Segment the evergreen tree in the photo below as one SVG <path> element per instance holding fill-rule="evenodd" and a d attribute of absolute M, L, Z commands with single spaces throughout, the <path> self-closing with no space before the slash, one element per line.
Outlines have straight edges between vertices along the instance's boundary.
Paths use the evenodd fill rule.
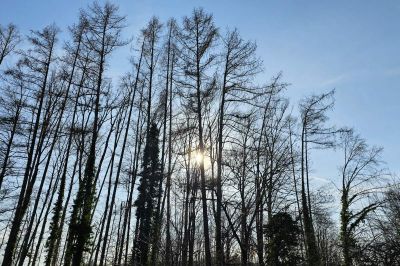
<path fill-rule="evenodd" d="M 154 223 L 156 203 L 160 192 L 158 190 L 159 182 L 161 182 L 161 170 L 159 158 L 159 131 L 156 124 L 154 122 L 151 126 L 147 136 L 147 140 L 143 155 L 143 171 L 142 169 L 140 184 L 138 188 L 139 194 L 135 204 L 137 208 L 136 212 L 137 224 L 137 231 L 134 248 L 134 262 L 140 265 L 146 265 L 148 262 L 148 256 L 150 248 L 149 244 L 151 240 L 152 229 Z"/>
<path fill-rule="evenodd" d="M 280 212 L 272 216 L 271 220 L 269 222 L 265 227 L 265 233 L 269 241 L 267 245 L 268 255 L 267 260 L 268 258 L 269 265 L 297 265 L 301 258 L 298 253 L 298 249 L 300 229 L 297 223 L 289 214 L 284 212 Z"/>

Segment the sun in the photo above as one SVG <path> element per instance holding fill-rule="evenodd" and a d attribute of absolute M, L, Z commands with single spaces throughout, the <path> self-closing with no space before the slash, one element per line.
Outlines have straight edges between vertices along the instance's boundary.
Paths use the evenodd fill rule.
<path fill-rule="evenodd" d="M 195 167 L 200 167 L 202 164 L 205 170 L 212 168 L 210 157 L 203 153 L 199 150 L 192 150 L 190 153 L 190 157 L 191 161 Z"/>
<path fill-rule="evenodd" d="M 192 159 L 198 164 L 202 163 L 204 160 L 204 155 L 199 151 L 193 151 L 191 155 Z"/>

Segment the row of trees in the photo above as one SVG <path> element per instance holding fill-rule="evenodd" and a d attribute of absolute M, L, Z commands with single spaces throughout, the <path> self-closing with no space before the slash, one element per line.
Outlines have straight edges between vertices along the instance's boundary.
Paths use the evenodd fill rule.
<path fill-rule="evenodd" d="M 222 31 L 215 26 L 213 16 L 202 9 L 196 9 L 179 23 L 174 18 L 163 24 L 155 17 L 151 18 L 135 41 L 124 39 L 125 17 L 120 15 L 117 6 L 109 3 L 102 5 L 95 3 L 80 12 L 78 22 L 69 28 L 69 39 L 62 44 L 58 41 L 59 29 L 53 24 L 22 38 L 14 25 L 0 28 L 1 101 L 0 122 L 0 208 L 2 265 L 203 265 L 314 265 L 399 264 L 399 190 L 394 181 L 389 182 L 381 161 L 381 148 L 372 147 L 351 129 L 335 127 L 329 124 L 329 113 L 334 103 L 334 91 L 304 98 L 295 112 L 285 96 L 286 85 L 279 74 L 264 84 L 259 83 L 263 65 L 256 52 L 256 44 L 243 39 L 237 30 Z M 310 175 L 313 151 L 317 149 L 338 149 L 343 155 L 334 193 L 318 185 Z M 132 68 L 119 78 L 109 78 L 110 58 L 115 50 L 130 43 L 135 47 L 131 61 Z M 340 214 L 333 217 L 327 206 L 340 201 Z"/>

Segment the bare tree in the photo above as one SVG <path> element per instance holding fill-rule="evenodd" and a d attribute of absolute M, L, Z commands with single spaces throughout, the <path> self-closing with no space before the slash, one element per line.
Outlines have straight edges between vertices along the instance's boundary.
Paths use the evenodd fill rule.
<path fill-rule="evenodd" d="M 257 55 L 255 42 L 244 40 L 236 30 L 226 30 L 221 36 L 212 15 L 201 9 L 195 9 L 179 23 L 173 18 L 165 23 L 153 16 L 139 33 L 139 37 L 132 47 L 135 56 L 131 69 L 117 79 L 110 58 L 116 49 L 128 43 L 122 39 L 125 20 L 115 5 L 94 3 L 80 12 L 78 23 L 70 28 L 71 35 L 65 36 L 63 49 L 56 49 L 57 28 L 51 25 L 40 31 L 33 31 L 20 50 L 16 51 L 20 38 L 15 26 L 0 27 L 0 65 L 5 57 L 9 66 L 0 75 L 0 249 L 4 254 L 2 265 L 123 265 L 270 265 L 296 264 L 319 265 L 335 265 L 343 259 L 343 264 L 396 264 L 398 247 L 397 186 L 387 192 L 381 160 L 381 149 L 368 146 L 364 140 L 349 130 L 340 130 L 328 125 L 328 113 L 333 107 L 333 91 L 304 98 L 300 103 L 298 114 L 290 111 L 290 99 L 285 96 L 286 85 L 280 73 L 269 83 L 259 83 L 263 66 Z M 313 149 L 336 148 L 339 142 L 345 160 L 340 168 L 341 184 L 338 189 L 341 202 L 340 231 L 331 217 L 332 204 L 335 196 L 327 186 L 318 188 L 310 176 Z"/>
<path fill-rule="evenodd" d="M 254 98 L 255 93 L 252 89 L 251 79 L 261 70 L 259 61 L 255 54 L 256 50 L 256 44 L 249 42 L 245 42 L 239 35 L 238 31 L 234 30 L 227 33 L 223 41 L 224 45 L 224 50 L 222 55 L 224 66 L 219 113 L 217 149 L 217 167 L 216 188 L 217 202 L 215 222 L 216 222 L 216 251 L 217 265 L 224 265 L 224 252 L 222 242 L 222 226 L 221 222 L 222 208 L 222 167 L 223 149 L 224 143 L 223 139 L 226 110 L 230 102 L 243 101 Z"/>
<path fill-rule="evenodd" d="M 57 200 L 54 205 L 53 215 L 50 227 L 51 231 L 47 241 L 47 249 L 46 265 L 55 265 L 57 261 L 58 248 L 56 243 L 62 234 L 62 206 L 64 198 L 67 174 L 68 165 L 72 144 L 73 133 L 72 130 L 75 126 L 78 101 L 81 94 L 82 86 L 79 86 L 75 96 L 71 125 L 71 129 L 68 137 L 66 151 L 66 155 L 62 172 L 61 177 Z M 73 79 L 76 74 L 77 65 L 82 51 L 82 44 L 84 33 L 87 27 L 87 22 L 84 17 L 82 17 L 80 23 L 76 26 L 70 29 L 73 39 L 73 44 L 70 46 L 66 44 L 66 50 L 72 52 L 72 57 L 67 57 L 64 62 L 66 63 L 67 67 L 70 67 L 70 73 L 66 75 L 67 80 L 67 86 L 61 108 L 61 115 L 63 115 L 64 110 L 70 97 L 70 91 L 72 88 Z M 83 68 L 82 76 L 84 77 L 87 69 Z"/>
<path fill-rule="evenodd" d="M 125 44 L 121 39 L 121 32 L 124 27 L 124 22 L 125 18 L 118 15 L 118 7 L 107 2 L 104 6 L 94 3 L 87 11 L 83 11 L 82 16 L 86 16 L 88 23 L 88 31 L 85 38 L 86 40 L 85 44 L 95 55 L 96 61 L 98 68 L 96 72 L 96 83 L 93 89 L 95 94 L 94 105 L 94 114 L 91 143 L 85 168 L 83 180 L 80 184 L 79 190 L 74 202 L 74 206 L 70 223 L 70 229 L 68 245 L 68 253 L 64 264 L 69 265 L 71 258 L 74 265 L 80 265 L 83 259 L 83 254 L 91 234 L 91 217 L 95 188 L 94 184 L 96 157 L 96 145 L 99 132 L 100 100 L 102 89 L 106 59 L 114 49 Z"/>
<path fill-rule="evenodd" d="M 355 233 L 361 223 L 365 221 L 367 215 L 379 207 L 380 202 L 371 197 L 372 193 L 379 192 L 376 187 L 380 182 L 384 173 L 381 167 L 381 159 L 382 148 L 376 147 L 369 147 L 364 139 L 351 130 L 341 134 L 341 147 L 343 151 L 344 159 L 343 164 L 340 169 L 341 177 L 341 190 L 340 237 L 343 254 L 343 261 L 344 265 L 353 265 L 356 254 L 356 242 Z"/>
<path fill-rule="evenodd" d="M 2 135 L 1 133 L 2 144 L 3 142 L 2 149 L 5 151 L 1 153 L 0 190 L 5 191 L 2 186 L 4 178 L 12 173 L 12 164 L 13 156 L 15 156 L 15 138 L 22 133 L 22 128 L 21 124 L 22 116 L 22 110 L 26 103 L 26 88 L 25 81 L 22 77 L 22 71 L 18 66 L 17 68 L 6 71 L 7 83 L 1 90 L 2 94 L 0 97 L 1 106 L 2 106 L 0 122 Z"/>
<path fill-rule="evenodd" d="M 17 28 L 14 24 L 8 24 L 7 27 L 2 27 L 4 26 L 0 25 L 0 65 L 1 65 L 6 56 L 7 56 L 13 52 L 21 40 L 18 29 Z"/>
<path fill-rule="evenodd" d="M 54 26 L 49 26 L 41 31 L 33 32 L 29 39 L 33 46 L 33 50 L 26 54 L 22 62 L 26 67 L 32 71 L 28 73 L 31 82 L 37 86 L 37 94 L 36 98 L 37 108 L 32 129 L 32 135 L 30 139 L 29 147 L 21 189 L 17 205 L 9 235 L 2 265 L 4 266 L 12 264 L 14 252 L 18 234 L 21 228 L 22 222 L 30 202 L 31 196 L 38 172 L 33 169 L 34 158 L 37 158 L 41 145 L 37 143 L 38 139 L 38 134 L 42 120 L 43 105 L 48 87 L 47 85 L 50 66 L 53 60 L 53 53 L 56 40 L 56 36 L 58 29 Z"/>
<path fill-rule="evenodd" d="M 332 137 L 336 131 L 334 128 L 324 126 L 328 119 L 326 112 L 333 107 L 333 99 L 334 91 L 332 91 L 319 95 L 314 95 L 303 100 L 300 105 L 301 119 L 301 197 L 302 215 L 304 230 L 305 242 L 306 258 L 308 263 L 314 265 L 320 265 L 320 255 L 317 246 L 312 218 L 309 178 L 309 160 L 308 155 L 309 145 L 312 144 L 318 145 L 324 147 L 332 147 L 334 144 Z"/>
<path fill-rule="evenodd" d="M 197 121 L 199 145 L 199 153 L 204 157 L 205 150 L 203 124 L 204 106 L 213 94 L 215 90 L 215 80 L 207 76 L 207 72 L 217 55 L 210 53 L 217 36 L 217 30 L 214 24 L 212 15 L 206 13 L 201 9 L 195 9 L 191 17 L 185 17 L 183 21 L 183 28 L 180 32 L 179 36 L 179 40 L 182 49 L 180 56 L 182 61 L 183 72 L 185 79 L 180 82 L 182 87 L 187 88 L 186 97 L 188 98 L 190 106 L 197 117 Z M 200 165 L 201 191 L 202 199 L 204 244 L 206 263 L 207 266 L 211 266 L 211 249 L 209 231 L 207 203 L 206 182 L 204 160 L 201 160 Z"/>

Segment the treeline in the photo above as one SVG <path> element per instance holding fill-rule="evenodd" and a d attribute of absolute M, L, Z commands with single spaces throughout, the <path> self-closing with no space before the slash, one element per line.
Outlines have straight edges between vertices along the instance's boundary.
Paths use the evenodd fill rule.
<path fill-rule="evenodd" d="M 115 5 L 94 3 L 80 12 L 77 22 L 68 28 L 68 40 L 58 40 L 60 30 L 54 24 L 32 32 L 24 38 L 13 24 L 0 27 L 0 65 L 1 69 L 0 118 L 0 248 L 2 265 L 315 265 L 395 265 L 400 263 L 400 189 L 394 178 L 390 178 L 381 158 L 382 149 L 371 146 L 352 129 L 330 125 L 329 114 L 334 104 L 334 91 L 305 97 L 295 109 L 285 96 L 286 84 L 279 73 L 268 82 L 260 83 L 264 66 L 257 54 L 255 43 L 243 39 L 237 30 L 222 30 L 215 25 L 212 15 L 199 8 L 178 22 L 174 19 L 164 22 L 152 17 L 135 40 L 124 39 L 126 20 Z M 314 149 L 336 149 L 342 156 L 337 177 L 331 177 L 335 185 L 333 193 L 310 176 Z M 125 45 L 132 45 L 131 68 L 118 80 L 110 78 L 112 52 Z"/>

